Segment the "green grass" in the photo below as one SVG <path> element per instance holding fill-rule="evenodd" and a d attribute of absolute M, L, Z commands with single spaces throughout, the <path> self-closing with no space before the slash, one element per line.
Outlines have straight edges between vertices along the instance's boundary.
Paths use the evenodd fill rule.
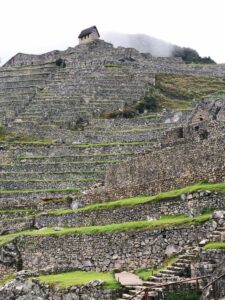
<path fill-rule="evenodd" d="M 43 172 L 13 172 L 9 171 L 11 172 L 6 172 L 4 171 L 0 173 L 6 175 L 11 174 L 27 174 L 25 175 L 34 174 L 39 174 L 46 175 L 46 174 L 50 175 L 52 174 L 56 175 L 71 174 L 75 174 L 80 175 L 84 174 L 88 175 L 93 174 L 103 174 L 106 172 L 99 169 L 99 170 L 97 169 L 90 171 L 81 170 L 83 171 L 70 171 L 52 172 L 46 172 L 43 174 Z"/>
<path fill-rule="evenodd" d="M 51 179 L 32 179 L 27 178 L 21 179 L 16 179 L 12 178 L 10 179 L 2 179 L 1 182 L 65 182 L 69 181 L 78 182 L 90 182 L 97 181 L 97 178 L 73 178 Z"/>
<path fill-rule="evenodd" d="M 26 194 L 33 193 L 56 193 L 67 192 L 65 193 L 78 192 L 79 190 L 79 188 L 67 188 L 65 189 L 54 189 L 38 190 L 0 190 L 0 194 L 18 194 L 22 193 Z"/>
<path fill-rule="evenodd" d="M 27 230 L 6 235 L 0 237 L 0 244 L 2 240 L 3 241 L 13 239 L 14 237 L 27 235 L 34 236 L 43 236 L 52 235 L 56 236 L 67 235 L 67 234 L 72 235 L 91 235 L 109 233 L 129 232 L 140 231 L 149 231 L 154 230 L 160 228 L 177 227 L 182 226 L 188 227 L 192 225 L 197 225 L 205 222 L 211 219 L 211 214 L 205 214 L 199 216 L 195 218 L 191 218 L 184 216 L 165 216 L 158 220 L 154 221 L 141 221 L 129 222 L 117 224 L 101 225 L 97 226 L 77 227 L 63 228 L 59 231 L 56 231 L 52 228 L 48 228 L 41 230 Z"/>
<path fill-rule="evenodd" d="M 207 244 L 203 247 L 206 249 L 225 249 L 225 242 L 211 242 Z"/>
<path fill-rule="evenodd" d="M 147 269 L 140 269 L 135 272 L 139 277 L 145 281 L 149 280 L 150 277 L 156 275 L 159 271 L 163 270 L 172 265 L 172 263 L 176 262 L 177 258 L 173 257 L 166 261 L 164 261 L 163 266 L 159 267 L 155 269 L 151 268 Z"/>
<path fill-rule="evenodd" d="M 113 274 L 114 273 L 104 272 L 89 272 L 79 271 L 75 271 L 73 272 L 64 273 L 53 275 L 47 275 L 39 276 L 38 279 L 39 279 L 41 283 L 52 285 L 55 285 L 61 288 L 67 288 L 71 286 L 80 286 L 85 285 L 92 281 L 97 280 L 101 280 L 105 283 L 104 287 L 108 289 L 115 289 L 119 287 L 120 287 L 120 285 L 116 280 Z"/>
<path fill-rule="evenodd" d="M 41 165 L 93 165 L 110 164 L 123 162 L 125 160 L 98 160 L 94 161 L 85 161 L 67 162 L 62 161 L 56 162 L 49 162 L 41 163 Z M 24 164 L 29 165 L 40 165 L 40 163 L 36 162 L 27 162 Z M 0 166 L 14 166 L 18 164 L 9 164 L 5 163 L 7 164 L 1 164 Z"/>
<path fill-rule="evenodd" d="M 8 131 L 4 126 L 0 126 L 0 141 L 1 143 L 16 144 L 36 144 L 34 145 L 48 144 L 48 145 L 52 144 L 52 141 L 50 140 L 40 140 L 36 138 L 31 136 L 27 136 L 21 133 L 13 132 Z"/>
<path fill-rule="evenodd" d="M 169 128 L 167 127 L 151 127 L 153 128 L 148 127 L 150 128 L 140 129 L 142 128 L 138 129 L 140 128 L 135 128 L 127 130 L 116 130 L 112 132 L 114 133 L 139 133 L 153 131 L 158 131 L 163 130 Z"/>
<path fill-rule="evenodd" d="M 201 190 L 208 190 L 221 193 L 225 193 L 225 183 L 214 183 L 210 184 L 206 183 L 200 183 L 192 185 L 183 188 L 177 189 L 172 190 L 167 192 L 163 192 L 156 195 L 150 196 L 141 196 L 130 198 L 123 199 L 115 201 L 102 203 L 91 204 L 77 210 L 68 210 L 70 209 L 64 210 L 56 211 L 51 211 L 52 214 L 61 214 L 66 213 L 79 212 L 83 211 L 85 212 L 104 209 L 113 209 L 123 207 L 135 206 L 136 205 L 147 203 L 155 201 L 159 201 L 165 199 L 171 199 L 179 197 L 183 194 L 192 193 Z"/>
<path fill-rule="evenodd" d="M 225 82 L 222 78 L 218 78 L 206 76 L 179 74 L 165 74 L 161 73 L 156 75 L 155 80 L 155 86 L 149 86 L 149 88 L 143 96 L 136 102 L 130 105 L 124 106 L 123 110 L 106 111 L 101 114 L 101 118 L 131 118 L 137 116 L 142 116 L 145 111 L 152 117 L 152 113 L 160 112 L 164 109 L 169 110 L 190 110 L 193 104 L 201 100 L 208 95 L 218 93 L 225 93 Z"/>
<path fill-rule="evenodd" d="M 71 148 L 87 148 L 104 147 L 120 146 L 139 145 L 145 145 L 154 144 L 154 142 L 114 142 L 110 143 L 104 143 L 88 144 L 83 144 L 73 145 L 69 147 Z"/>
<path fill-rule="evenodd" d="M 9 273 L 11 274 L 8 274 L 4 276 L 1 278 L 0 279 L 0 287 L 4 286 L 6 283 L 14 279 L 16 278 L 14 277 L 16 277 L 14 273 Z"/>
<path fill-rule="evenodd" d="M 51 156 L 52 157 L 46 156 L 28 156 L 30 155 L 23 156 L 19 156 L 15 157 L 19 160 L 26 159 L 53 159 L 74 158 L 91 157 L 105 157 L 112 156 L 127 155 L 131 155 L 134 153 L 130 152 L 119 152 L 117 153 L 104 153 L 86 154 L 69 155 Z"/>

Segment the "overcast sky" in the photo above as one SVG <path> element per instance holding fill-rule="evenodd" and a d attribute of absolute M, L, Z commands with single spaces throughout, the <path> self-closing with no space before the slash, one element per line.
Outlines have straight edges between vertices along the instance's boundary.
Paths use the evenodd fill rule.
<path fill-rule="evenodd" d="M 191 47 L 195 49 L 203 56 L 210 56 L 218 62 L 225 62 L 225 43 L 224 39 L 225 23 L 225 0 L 130 0 L 0 0 L 0 57 L 3 63 L 18 52 L 33 53 L 35 54 L 42 53 L 56 49 L 63 50 L 69 47 L 77 45 L 77 37 L 80 31 L 85 28 L 96 24 L 100 33 L 107 32 L 136 33 L 141 33 L 156 37 L 181 46 Z"/>

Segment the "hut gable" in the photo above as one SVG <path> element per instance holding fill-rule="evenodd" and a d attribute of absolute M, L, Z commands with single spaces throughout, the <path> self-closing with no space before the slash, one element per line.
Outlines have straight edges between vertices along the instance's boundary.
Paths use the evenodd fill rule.
<path fill-rule="evenodd" d="M 86 29 L 82 30 L 78 37 L 79 39 L 79 44 L 82 44 L 90 42 L 99 38 L 100 36 L 100 35 L 96 26 L 91 26 L 93 27 L 90 27 Z"/>

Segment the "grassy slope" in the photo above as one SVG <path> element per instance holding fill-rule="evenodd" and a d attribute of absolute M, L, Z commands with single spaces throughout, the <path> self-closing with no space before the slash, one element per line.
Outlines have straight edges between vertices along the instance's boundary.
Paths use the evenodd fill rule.
<path fill-rule="evenodd" d="M 120 285 L 119 284 L 112 273 L 100 272 L 92 272 L 74 271 L 76 272 L 71 272 L 58 274 L 54 275 L 48 275 L 38 276 L 39 280 L 43 283 L 52 285 L 56 285 L 61 288 L 67 288 L 71 286 L 79 286 L 84 285 L 94 280 L 100 280 L 105 282 L 105 288 L 107 288 L 114 289 L 119 287 Z"/>
<path fill-rule="evenodd" d="M 155 87 L 169 100 L 179 100 L 192 101 L 193 99 L 197 100 L 201 100 L 205 96 L 217 92 L 225 92 L 225 81 L 221 78 L 216 78 L 205 76 L 201 76 L 174 74 L 158 74 L 156 77 L 156 83 Z"/>
<path fill-rule="evenodd" d="M 157 74 L 156 77 L 155 87 L 151 86 L 144 96 L 136 103 L 130 106 L 125 107 L 123 113 L 121 113 L 121 110 L 111 111 L 107 111 L 103 112 L 101 116 L 102 118 L 127 117 L 132 117 L 137 115 L 138 110 L 143 117 L 142 112 L 146 109 L 150 112 L 159 112 L 164 109 L 171 110 L 188 110 L 192 109 L 193 102 L 200 101 L 206 96 L 210 94 L 217 93 L 225 93 L 225 81 L 221 78 L 215 78 L 206 76 L 202 76 L 181 74 Z"/>
<path fill-rule="evenodd" d="M 225 92 L 225 81 L 220 78 L 215 78 L 204 76 L 185 75 L 177 74 L 160 74 L 156 76 L 156 83 L 155 87 L 159 93 L 159 100 L 161 100 L 161 105 L 164 107 L 174 109 L 178 108 L 179 109 L 186 108 L 190 107 L 190 103 L 195 99 L 197 102 L 207 95 L 217 92 Z"/>
<path fill-rule="evenodd" d="M 122 207 L 134 206 L 135 205 L 157 201 L 165 199 L 172 199 L 178 197 L 179 197 L 183 194 L 190 193 L 201 190 L 207 190 L 214 191 L 220 193 L 225 193 L 225 183 L 215 183 L 210 184 L 206 183 L 200 183 L 192 185 L 183 188 L 177 189 L 151 196 L 140 196 L 131 198 L 123 199 L 115 201 L 102 203 L 91 204 L 84 207 L 76 210 L 66 209 L 54 210 L 48 213 L 55 214 L 60 214 L 78 212 L 88 212 L 96 210 L 107 209 L 112 209 Z"/>

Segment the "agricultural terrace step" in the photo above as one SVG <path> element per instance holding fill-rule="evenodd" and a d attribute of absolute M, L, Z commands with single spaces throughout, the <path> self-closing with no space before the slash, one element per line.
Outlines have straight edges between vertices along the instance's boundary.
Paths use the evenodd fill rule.
<path fill-rule="evenodd" d="M 110 153 L 90 154 L 65 155 L 53 156 L 33 156 L 29 155 L 25 156 L 21 155 L 14 158 L 17 164 L 29 163 L 33 163 L 35 164 L 39 163 L 58 162 L 60 163 L 67 162 L 90 161 L 94 161 L 100 159 L 109 160 L 128 157 L 134 153 L 128 152 L 119 152 L 117 153 Z"/>
<path fill-rule="evenodd" d="M 8 82 L 26 81 L 29 80 L 27 81 L 31 80 L 31 78 L 35 80 L 40 80 L 48 78 L 50 74 L 49 72 L 36 73 L 30 74 L 14 74 L 2 76 L 1 71 L 0 74 L 0 81 L 1 83 Z"/>
<path fill-rule="evenodd" d="M 44 189 L 38 190 L 20 190 L 22 191 L 14 190 L 1 190 L 0 193 L 0 198 L 2 199 L 0 202 L 0 207 L 4 207 L 1 202 L 3 201 L 3 205 L 5 200 L 3 199 L 11 198 L 13 199 L 23 197 L 26 199 L 27 196 L 28 200 L 33 199 L 33 202 L 36 198 L 36 200 L 41 199 L 49 199 L 53 197 L 56 198 L 60 198 L 70 196 L 76 196 L 80 189 L 76 188 L 69 188 L 67 189 L 52 189 L 42 190 Z"/>
<path fill-rule="evenodd" d="M 3 179 L 12 180 L 13 182 L 13 179 L 25 178 L 37 180 L 39 179 L 48 180 L 65 180 L 69 179 L 74 180 L 79 180 L 81 181 L 86 179 L 99 178 L 99 179 L 104 177 L 105 172 L 101 170 L 96 169 L 93 171 L 75 171 L 69 172 L 71 171 L 65 172 L 36 172 L 3 172 L 5 171 L 0 172 L 1 180 Z"/>
<path fill-rule="evenodd" d="M 16 88 L 29 87 L 33 85 L 37 85 L 37 86 L 41 85 L 46 84 L 48 83 L 47 79 L 29 79 L 31 80 L 17 81 L 13 81 L 1 82 L 0 80 L 0 87 L 1 91 L 5 89 L 11 88 L 16 89 Z"/>
<path fill-rule="evenodd" d="M 28 209 L 29 208 L 25 209 L 13 209 L 1 210 L 0 208 L 0 219 L 1 221 L 5 219 L 22 218 L 22 217 L 31 216 L 37 214 L 37 211 L 33 209 Z"/>
<path fill-rule="evenodd" d="M 54 151 L 58 155 L 64 155 L 65 153 L 70 155 L 83 154 L 85 153 L 88 154 L 115 153 L 116 152 L 124 152 L 137 153 L 154 148 L 158 145 L 151 142 L 147 142 L 143 143 L 137 142 L 139 143 L 107 143 L 91 144 L 69 145 L 68 146 L 62 145 L 57 146 L 50 144 L 37 144 L 13 143 L 9 144 L 5 143 L 0 143 L 1 149 L 9 150 L 16 155 L 23 155 L 24 151 L 27 153 L 31 153 L 34 155 L 49 155 L 50 151 Z"/>
<path fill-rule="evenodd" d="M 27 171 L 38 172 L 42 171 L 43 172 L 59 172 L 70 171 L 87 170 L 92 171 L 96 169 L 96 168 L 101 169 L 105 167 L 106 165 L 119 163 L 125 161 L 123 160 L 101 160 L 97 161 L 86 161 L 81 162 L 55 163 L 36 164 L 6 165 L 0 165 L 1 168 L 3 172 L 23 172 Z"/>
<path fill-rule="evenodd" d="M 27 179 L 4 180 L 0 179 L 0 191 L 3 190 L 36 190 L 43 189 L 41 190 L 56 189 L 62 189 L 80 187 L 78 188 L 85 187 L 86 187 L 98 181 L 98 178 L 74 179 L 69 178 L 63 179 L 59 179 L 55 180 L 51 179 L 43 179 L 45 180 L 37 179 L 31 179 L 25 178 Z"/>

